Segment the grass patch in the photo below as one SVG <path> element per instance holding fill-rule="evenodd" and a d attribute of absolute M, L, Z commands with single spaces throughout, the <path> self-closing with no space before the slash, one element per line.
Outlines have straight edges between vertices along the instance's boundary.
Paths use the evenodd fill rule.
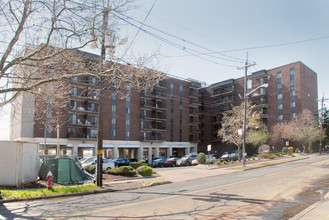
<path fill-rule="evenodd" d="M 52 189 L 47 189 L 27 190 L 21 190 L 23 191 L 17 190 L 1 190 L 1 192 L 4 198 L 4 200 L 15 199 L 22 199 L 38 197 L 46 196 L 51 195 L 58 195 L 71 193 L 82 192 L 91 191 L 99 188 L 95 185 L 86 185 L 84 186 L 75 186 L 59 187 L 55 187 Z"/>

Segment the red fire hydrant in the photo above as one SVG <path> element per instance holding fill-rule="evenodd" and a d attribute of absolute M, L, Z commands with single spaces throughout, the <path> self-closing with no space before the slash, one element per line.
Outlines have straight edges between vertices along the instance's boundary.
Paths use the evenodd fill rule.
<path fill-rule="evenodd" d="M 47 180 L 47 187 L 48 189 L 52 189 L 53 181 L 53 175 L 51 171 L 49 171 L 46 178 Z"/>

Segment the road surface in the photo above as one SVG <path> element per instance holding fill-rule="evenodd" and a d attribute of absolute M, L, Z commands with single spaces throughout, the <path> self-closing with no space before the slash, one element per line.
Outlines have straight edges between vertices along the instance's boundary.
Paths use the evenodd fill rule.
<path fill-rule="evenodd" d="M 157 186 L 136 190 L 64 198 L 24 202 L 7 203 L 0 207 L 0 213 L 4 218 L 13 219 L 38 219 L 42 218 L 61 219 L 282 219 L 286 211 L 296 205 L 295 197 L 306 189 L 311 187 L 316 182 L 324 179 L 328 179 L 329 155 L 322 155 L 298 161 L 272 166 L 222 175 Z"/>

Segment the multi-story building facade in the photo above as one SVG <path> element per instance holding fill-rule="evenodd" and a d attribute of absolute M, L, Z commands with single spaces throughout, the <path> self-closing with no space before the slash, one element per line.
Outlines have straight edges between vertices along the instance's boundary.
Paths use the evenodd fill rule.
<path fill-rule="evenodd" d="M 104 156 L 111 158 L 123 157 L 138 160 L 142 158 L 147 159 L 157 157 L 182 156 L 191 152 L 207 152 L 207 145 L 212 144 L 212 153 L 233 152 L 235 148 L 221 141 L 217 134 L 221 126 L 222 113 L 243 102 L 244 78 L 230 79 L 207 86 L 196 80 L 185 80 L 172 77 L 168 77 L 154 85 L 153 92 L 137 91 L 129 86 L 120 89 L 125 91 L 125 97 L 121 97 L 112 90 L 104 90 L 103 98 L 99 96 L 99 79 L 88 76 L 71 78 L 70 82 L 71 90 L 67 105 L 62 111 L 60 124 L 59 141 L 62 154 L 75 155 L 83 157 L 95 155 L 97 146 L 98 102 L 101 98 L 104 107 L 103 116 L 103 142 Z M 291 120 L 304 109 L 308 109 L 317 114 L 317 74 L 301 62 L 297 62 L 268 70 L 263 70 L 247 75 L 247 91 L 255 90 L 248 98 L 255 104 L 261 112 L 262 124 L 267 126 L 270 130 L 272 126 L 279 122 Z M 24 93 L 19 99 L 20 107 L 15 112 L 19 114 L 12 116 L 11 139 L 24 138 L 38 142 L 43 152 L 55 155 L 57 142 L 56 131 L 45 132 L 45 120 L 34 118 L 35 108 L 33 95 Z M 267 88 L 260 86 L 267 83 Z"/>
<path fill-rule="evenodd" d="M 310 110 L 313 114 L 318 114 L 317 89 L 317 74 L 301 62 L 297 62 L 268 70 L 261 70 L 248 75 L 247 80 L 247 92 L 256 90 L 247 97 L 252 103 L 256 105 L 261 112 L 262 125 L 266 125 L 270 131 L 272 127 L 277 123 L 285 121 L 289 121 L 293 119 L 305 109 Z M 201 108 L 204 109 L 200 117 L 204 119 L 201 126 L 203 130 L 201 135 L 203 138 L 199 146 L 200 150 L 205 151 L 207 145 L 212 144 L 212 151 L 219 154 L 226 151 L 233 151 L 235 147 L 221 142 L 221 138 L 217 136 L 218 131 L 221 127 L 221 113 L 230 109 L 235 105 L 239 105 L 243 101 L 244 87 L 244 77 L 236 79 L 231 79 L 213 84 L 208 87 L 200 89 Z M 277 144 L 274 140 L 270 140 L 269 144 L 273 146 Z M 278 151 L 283 146 L 275 146 Z M 268 84 L 268 87 L 262 87 L 263 84 Z"/>
<path fill-rule="evenodd" d="M 198 92 L 203 83 L 193 80 L 185 80 L 172 77 L 167 77 L 156 84 L 151 92 L 147 91 L 137 91 L 129 86 L 120 89 L 126 92 L 123 96 L 119 96 L 116 92 L 109 89 L 103 91 L 103 96 L 99 97 L 99 79 L 88 76 L 73 77 L 69 82 L 71 89 L 66 107 L 62 110 L 61 120 L 57 122 L 60 126 L 59 137 L 60 150 L 62 154 L 84 157 L 95 155 L 97 147 L 98 103 L 102 98 L 103 108 L 103 142 L 104 156 L 110 158 L 126 157 L 133 160 L 146 159 L 157 157 L 182 156 L 191 152 L 196 152 L 199 139 L 199 104 Z M 45 125 L 49 124 L 50 117 L 35 118 L 35 103 L 39 101 L 30 94 L 24 93 L 21 97 L 20 103 L 29 103 L 29 105 L 14 105 L 20 106 L 12 117 L 11 139 L 22 138 L 38 142 L 42 153 L 51 154 L 56 154 L 57 140 L 57 133 L 55 129 L 49 132 Z"/>

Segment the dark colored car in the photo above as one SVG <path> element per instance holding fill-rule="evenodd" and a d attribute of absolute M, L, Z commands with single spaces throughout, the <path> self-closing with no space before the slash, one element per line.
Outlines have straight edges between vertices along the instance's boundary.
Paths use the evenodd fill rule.
<path fill-rule="evenodd" d="M 176 161 L 177 163 L 178 158 L 172 157 L 174 158 L 169 158 L 165 161 L 164 161 L 163 165 L 167 167 L 175 167 L 176 165 Z"/>
<path fill-rule="evenodd" d="M 231 153 L 233 154 L 225 154 L 220 157 L 220 161 L 222 162 L 223 161 L 229 161 L 233 160 L 234 161 L 238 160 L 238 155 L 235 153 Z"/>
<path fill-rule="evenodd" d="M 114 162 L 116 167 L 125 166 L 129 166 L 129 165 L 131 161 L 129 159 L 123 158 L 119 158 L 112 161 Z"/>
<path fill-rule="evenodd" d="M 153 160 L 152 163 L 152 167 L 163 167 L 164 165 L 165 160 L 166 162 L 166 158 L 157 158 Z"/>

